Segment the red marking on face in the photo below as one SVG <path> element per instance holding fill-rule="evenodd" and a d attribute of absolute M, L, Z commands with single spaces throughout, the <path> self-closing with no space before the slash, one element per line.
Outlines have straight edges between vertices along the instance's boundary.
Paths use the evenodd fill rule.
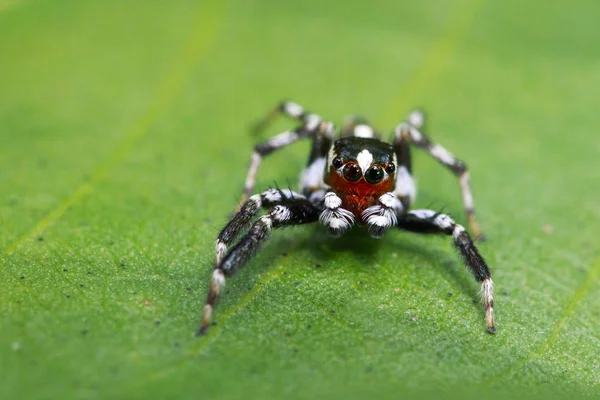
<path fill-rule="evenodd" d="M 341 177 L 334 168 L 331 168 L 329 173 L 326 178 L 326 182 L 341 199 L 343 208 L 353 213 L 358 220 L 362 221 L 361 213 L 367 208 L 376 204 L 379 197 L 386 193 L 394 190 L 395 183 L 392 175 L 387 177 L 377 184 L 373 184 L 366 181 L 364 177 L 354 182 L 346 180 L 342 175 Z"/>

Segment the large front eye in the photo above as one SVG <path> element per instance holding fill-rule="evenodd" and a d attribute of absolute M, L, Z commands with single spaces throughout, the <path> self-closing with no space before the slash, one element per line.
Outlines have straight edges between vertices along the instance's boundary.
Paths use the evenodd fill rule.
<path fill-rule="evenodd" d="M 381 168 L 376 166 L 372 166 L 366 171 L 365 175 L 365 179 L 370 183 L 374 184 L 378 183 L 382 180 L 384 176 L 384 172 Z"/>
<path fill-rule="evenodd" d="M 336 157 L 332 160 L 332 165 L 335 169 L 339 169 L 343 164 L 342 158 Z"/>
<path fill-rule="evenodd" d="M 362 173 L 361 168 L 356 164 L 350 163 L 345 166 L 343 170 L 343 174 L 346 179 L 350 181 L 357 181 L 362 177 Z"/>

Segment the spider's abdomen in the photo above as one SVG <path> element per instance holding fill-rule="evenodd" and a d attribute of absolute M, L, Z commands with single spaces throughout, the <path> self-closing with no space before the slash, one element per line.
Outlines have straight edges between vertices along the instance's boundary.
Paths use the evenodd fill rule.
<path fill-rule="evenodd" d="M 362 212 L 369 207 L 376 204 L 379 197 L 386 193 L 394 190 L 394 183 L 393 179 L 386 179 L 376 184 L 369 183 L 363 178 L 355 182 L 349 182 L 333 170 L 327 176 L 326 182 L 333 190 L 342 201 L 342 207 L 347 210 L 353 213 L 357 220 L 362 222 Z"/>

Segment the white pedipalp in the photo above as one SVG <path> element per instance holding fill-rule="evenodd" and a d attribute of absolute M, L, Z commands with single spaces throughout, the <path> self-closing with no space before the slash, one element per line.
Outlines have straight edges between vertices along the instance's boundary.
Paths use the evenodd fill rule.
<path fill-rule="evenodd" d="M 319 221 L 325 226 L 337 234 L 340 234 L 351 227 L 354 223 L 354 215 L 349 211 L 340 207 L 343 201 L 333 192 L 328 192 L 325 196 L 323 200 L 324 209 L 319 216 Z"/>

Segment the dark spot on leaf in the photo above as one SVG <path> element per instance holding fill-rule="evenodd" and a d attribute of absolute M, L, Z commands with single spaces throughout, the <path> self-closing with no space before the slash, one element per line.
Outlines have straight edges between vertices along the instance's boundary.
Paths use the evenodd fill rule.
<path fill-rule="evenodd" d="M 91 271 L 87 271 L 88 276 L 89 275 L 92 275 L 92 272 Z"/>
<path fill-rule="evenodd" d="M 41 242 L 45 239 L 44 238 L 40 236 L 40 237 L 37 238 L 38 241 Z"/>
<path fill-rule="evenodd" d="M 25 279 L 25 276 L 21 276 L 20 278 L 21 280 Z"/>
<path fill-rule="evenodd" d="M 298 348 L 294 348 L 293 351 L 295 353 L 296 353 L 300 350 Z"/>
<path fill-rule="evenodd" d="M 82 335 L 86 335 L 88 332 L 88 330 L 86 329 L 82 330 L 81 333 Z"/>
<path fill-rule="evenodd" d="M 224 293 L 229 294 L 230 292 L 230 290 L 226 290 L 226 292 Z"/>
<path fill-rule="evenodd" d="M 84 287 L 84 284 L 80 284 L 80 287 Z"/>
<path fill-rule="evenodd" d="M 362 285 L 364 283 L 361 281 L 359 281 L 359 284 Z"/>
<path fill-rule="evenodd" d="M 156 322 L 155 320 L 155 325 L 157 325 L 157 326 L 161 324 L 161 322 L 157 320 Z"/>
<path fill-rule="evenodd" d="M 70 298 L 71 296 L 70 295 L 66 295 L 66 298 Z"/>
<path fill-rule="evenodd" d="M 63 269 L 63 272 L 67 272 L 68 270 L 67 269 Z"/>
<path fill-rule="evenodd" d="M 505 296 L 506 296 L 509 294 L 505 291 L 501 293 Z"/>
<path fill-rule="evenodd" d="M 307 329 L 311 329 L 311 324 L 308 324 L 307 327 Z"/>
<path fill-rule="evenodd" d="M 453 293 L 452 292 L 448 292 L 448 296 L 451 297 L 453 296 Z"/>
<path fill-rule="evenodd" d="M 316 264 L 315 267 L 317 268 L 321 268 L 321 264 Z"/>

